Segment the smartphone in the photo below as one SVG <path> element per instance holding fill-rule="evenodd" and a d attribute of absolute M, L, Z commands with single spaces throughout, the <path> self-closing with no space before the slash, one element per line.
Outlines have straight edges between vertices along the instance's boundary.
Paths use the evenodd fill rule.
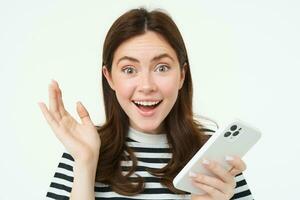
<path fill-rule="evenodd" d="M 189 172 L 200 173 L 211 176 L 216 177 L 216 176 L 205 169 L 202 163 L 203 159 L 214 160 L 218 162 L 223 167 L 227 170 L 232 169 L 225 159 L 225 156 L 230 155 L 238 156 L 242 158 L 255 143 L 259 140 L 261 136 L 261 132 L 256 128 L 238 119 L 234 119 L 229 122 L 226 126 L 217 130 L 198 151 L 173 180 L 173 183 L 176 188 L 194 194 L 204 194 L 205 192 L 198 188 L 193 185 L 191 180 L 189 176 Z"/>

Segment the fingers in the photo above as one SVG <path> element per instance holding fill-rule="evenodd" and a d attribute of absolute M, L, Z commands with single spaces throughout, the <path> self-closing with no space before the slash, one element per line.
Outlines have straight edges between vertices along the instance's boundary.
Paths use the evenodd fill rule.
<path fill-rule="evenodd" d="M 213 174 L 215 175 L 215 177 L 198 173 L 200 174 L 190 174 L 193 180 L 193 184 L 197 187 L 208 193 L 208 195 L 214 199 L 229 199 L 233 196 L 234 192 L 234 188 L 236 187 L 236 183 L 233 175 L 223 168 L 218 162 L 210 160 L 204 159 L 203 162 L 203 166 L 209 171 Z"/>
<path fill-rule="evenodd" d="M 52 81 L 53 85 L 56 91 L 57 97 L 57 108 L 61 116 L 62 117 L 67 115 L 68 113 L 65 109 L 64 104 L 62 98 L 62 94 L 61 89 L 60 89 L 57 81 L 53 80 Z"/>
<path fill-rule="evenodd" d="M 41 102 L 39 103 L 38 103 L 41 110 L 45 118 L 53 131 L 56 132 L 58 128 L 58 126 L 59 126 L 57 121 L 56 120 L 48 110 L 45 104 Z"/>
<path fill-rule="evenodd" d="M 223 181 L 217 178 L 205 175 L 198 173 L 200 174 L 195 174 L 192 172 L 189 173 L 190 177 L 193 177 L 193 182 L 201 188 L 203 188 L 205 186 L 213 188 L 215 188 L 221 192 L 224 193 L 228 192 L 230 189 Z"/>
<path fill-rule="evenodd" d="M 226 156 L 226 160 L 232 167 L 232 168 L 229 172 L 234 176 L 235 176 L 241 173 L 247 169 L 245 168 L 247 168 L 245 163 L 240 157 L 234 156 Z"/>
<path fill-rule="evenodd" d="M 198 174 L 190 173 L 190 177 L 192 177 L 194 185 L 199 188 L 206 192 L 211 197 L 214 199 L 230 199 L 234 194 L 234 189 L 236 186 L 235 176 L 240 173 L 246 169 L 246 164 L 239 157 L 233 156 L 226 156 L 226 160 L 233 168 L 229 171 L 227 170 L 216 161 L 209 160 L 203 159 L 203 166 L 209 171 L 217 177 L 214 177 L 202 174 Z"/>
<path fill-rule="evenodd" d="M 215 188 L 208 185 L 197 182 L 193 182 L 193 186 L 194 184 L 197 188 L 198 187 L 202 190 L 208 194 L 202 195 L 202 197 L 206 197 L 209 196 L 213 198 L 202 198 L 205 199 L 225 199 L 224 196 L 225 196 L 224 193 L 221 192 Z"/>
<path fill-rule="evenodd" d="M 61 121 L 62 117 L 69 115 L 69 113 L 65 110 L 62 98 L 62 93 L 57 82 L 58 81 L 52 80 L 51 84 L 49 86 L 49 110 L 51 114 L 51 115 L 58 123 Z M 85 108 L 81 103 L 77 103 L 77 110 L 78 114 L 81 119 L 83 124 L 89 125 L 93 125 L 93 124 L 90 118 L 89 114 Z"/>
<path fill-rule="evenodd" d="M 231 173 L 230 173 L 226 170 L 218 163 L 215 161 L 208 160 L 204 159 L 203 162 L 204 167 L 210 171 L 218 177 L 224 182 L 230 184 L 230 186 L 234 186 L 235 185 L 235 181 L 234 178 Z"/>
<path fill-rule="evenodd" d="M 92 125 L 94 126 L 92 121 L 91 120 L 88 112 L 84 106 L 83 106 L 81 102 L 77 102 L 77 108 L 76 106 L 77 112 L 78 114 L 81 119 L 82 123 L 86 125 Z"/>
<path fill-rule="evenodd" d="M 57 93 L 54 81 L 52 79 L 52 81 L 49 85 L 48 89 L 49 93 L 49 110 L 54 118 L 58 121 L 61 119 L 61 115 L 59 111 L 58 106 Z"/>
<path fill-rule="evenodd" d="M 52 116 L 51 112 L 50 112 L 45 104 L 41 102 L 38 102 L 39 106 L 46 120 L 50 126 L 52 130 L 55 134 L 58 139 L 67 147 L 71 146 L 74 142 L 71 142 L 72 138 L 70 135 L 69 135 L 64 131 L 62 131 L 61 127 L 58 121 Z M 70 142 L 67 142 L 68 141 Z"/>

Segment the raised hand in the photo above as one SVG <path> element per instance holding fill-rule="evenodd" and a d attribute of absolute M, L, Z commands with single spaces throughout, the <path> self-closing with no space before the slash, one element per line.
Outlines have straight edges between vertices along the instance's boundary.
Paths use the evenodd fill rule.
<path fill-rule="evenodd" d="M 93 123 L 90 118 L 89 114 L 85 107 L 79 102 L 77 102 L 76 110 L 80 118 L 82 123 L 79 123 L 65 110 L 62 98 L 62 93 L 56 81 L 52 80 L 52 82 L 49 86 L 49 110 L 44 102 L 39 102 L 39 106 L 45 118 L 58 139 L 60 140 L 65 147 L 71 154 L 75 161 L 88 162 L 98 161 L 100 147 L 101 143 L 100 138 L 96 129 Z"/>

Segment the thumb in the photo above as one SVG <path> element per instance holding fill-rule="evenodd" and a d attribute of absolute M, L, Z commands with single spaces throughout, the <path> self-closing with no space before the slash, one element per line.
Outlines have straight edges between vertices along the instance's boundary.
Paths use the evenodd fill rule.
<path fill-rule="evenodd" d="M 94 125 L 90 118 L 88 111 L 86 109 L 80 101 L 79 101 L 76 103 L 77 107 L 76 105 L 77 112 L 81 120 L 84 125 Z"/>

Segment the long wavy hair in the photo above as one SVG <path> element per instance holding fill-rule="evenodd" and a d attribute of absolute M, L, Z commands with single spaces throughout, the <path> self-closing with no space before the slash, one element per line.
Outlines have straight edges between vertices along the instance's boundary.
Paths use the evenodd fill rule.
<path fill-rule="evenodd" d="M 179 91 L 177 99 L 172 109 L 164 120 L 164 127 L 167 134 L 167 139 L 172 152 L 172 157 L 166 166 L 160 169 L 148 169 L 148 172 L 160 178 L 162 184 L 166 186 L 175 193 L 183 193 L 183 191 L 178 190 L 173 186 L 172 181 L 176 175 L 196 152 L 206 141 L 208 136 L 205 136 L 202 124 L 194 118 L 192 102 L 193 93 L 192 80 L 187 52 L 183 39 L 176 25 L 169 15 L 160 10 L 154 10 L 150 12 L 143 8 L 139 8 L 128 11 L 122 15 L 113 23 L 106 36 L 103 48 L 102 67 L 106 66 L 111 74 L 112 61 L 114 57 L 114 53 L 121 43 L 135 36 L 141 35 L 148 31 L 153 31 L 163 36 L 176 52 L 179 62 L 181 71 L 186 64 L 186 73 L 184 82 L 182 87 Z M 115 192 L 128 196 L 137 194 L 143 191 L 144 187 L 144 181 L 143 177 L 133 178 L 129 176 L 135 172 L 137 165 L 137 159 L 131 148 L 126 145 L 126 136 L 129 129 L 129 121 L 128 117 L 119 104 L 116 97 L 115 91 L 111 89 L 102 72 L 102 83 L 106 120 L 102 126 L 96 126 L 101 139 L 101 144 L 100 153 L 96 176 L 96 181 L 110 185 Z M 122 174 L 121 160 L 128 160 L 128 155 L 133 164 L 127 174 Z"/>

